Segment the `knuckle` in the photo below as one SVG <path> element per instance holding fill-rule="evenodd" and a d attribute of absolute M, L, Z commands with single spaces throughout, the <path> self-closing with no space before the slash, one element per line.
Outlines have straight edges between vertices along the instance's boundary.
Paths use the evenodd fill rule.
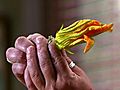
<path fill-rule="evenodd" d="M 69 74 L 65 76 L 58 75 L 58 77 L 56 81 L 56 85 L 55 83 L 56 86 L 54 86 L 58 89 L 56 90 L 63 90 L 63 88 L 68 87 L 70 87 L 66 90 L 71 90 L 72 87 L 74 87 L 76 81 L 78 81 L 78 79 L 74 73 L 70 73 L 72 74 Z"/>
<path fill-rule="evenodd" d="M 76 74 L 74 73 L 70 73 L 68 74 L 63 77 L 64 79 L 65 80 L 70 82 L 75 80 L 76 76 Z"/>
<path fill-rule="evenodd" d="M 60 56 L 55 56 L 54 61 L 54 65 L 56 65 L 56 66 L 60 64 L 61 63 L 63 63 L 63 59 L 62 61 L 63 58 Z"/>
<path fill-rule="evenodd" d="M 32 78 L 34 79 L 38 79 L 39 77 L 39 73 L 36 71 L 34 71 L 31 75 Z"/>
<path fill-rule="evenodd" d="M 41 78 L 39 73 L 36 71 L 35 71 L 31 74 L 31 78 L 35 85 L 36 85 L 40 88 L 43 88 L 44 86 L 44 81 L 42 81 L 42 78 Z"/>
<path fill-rule="evenodd" d="M 40 66 L 43 70 L 44 68 L 44 71 L 47 71 L 49 67 L 47 66 L 50 66 L 51 62 L 50 64 L 50 61 L 46 60 L 41 60 Z M 44 59 L 45 59 L 45 58 L 44 57 Z M 46 59 L 47 59 L 47 58 L 46 57 Z"/>
<path fill-rule="evenodd" d="M 44 51 L 44 47 L 40 46 L 42 45 L 37 45 L 37 49 L 38 53 L 42 54 L 40 53 Z"/>
<path fill-rule="evenodd" d="M 35 41 L 36 37 L 40 36 L 42 34 L 36 33 L 32 34 L 31 34 L 26 38 L 33 41 Z"/>
<path fill-rule="evenodd" d="M 49 54 L 47 50 L 47 44 L 46 46 L 44 45 L 45 46 L 41 45 L 43 46 L 39 45 L 37 47 L 37 53 L 39 58 L 42 59 L 47 60 L 49 56 Z"/>
<path fill-rule="evenodd" d="M 36 43 L 39 44 L 43 44 L 47 43 L 47 39 L 43 36 L 41 35 L 36 38 Z"/>

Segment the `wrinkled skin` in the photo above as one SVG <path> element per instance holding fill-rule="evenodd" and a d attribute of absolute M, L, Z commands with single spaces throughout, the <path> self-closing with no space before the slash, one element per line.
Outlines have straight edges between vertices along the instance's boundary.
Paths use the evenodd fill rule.
<path fill-rule="evenodd" d="M 11 47 L 7 49 L 6 54 L 6 58 L 8 58 L 9 62 L 12 63 L 12 69 L 13 73 L 18 80 L 26 86 L 28 90 L 93 90 L 91 83 L 86 75 L 83 70 L 76 65 L 74 68 L 70 68 L 68 65 L 72 60 L 67 56 L 65 51 L 63 50 L 61 51 L 56 48 L 54 41 L 48 45 L 48 43 L 47 39 L 43 36 L 39 34 L 31 34 L 33 35 L 29 35 L 27 38 L 23 36 L 17 38 L 15 42 L 15 47 Z"/>

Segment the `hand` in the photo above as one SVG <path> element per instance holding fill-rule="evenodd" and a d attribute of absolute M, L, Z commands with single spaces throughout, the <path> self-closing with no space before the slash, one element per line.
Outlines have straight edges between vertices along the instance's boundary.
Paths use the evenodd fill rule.
<path fill-rule="evenodd" d="M 57 49 L 54 42 L 50 43 L 52 44 L 47 45 L 47 40 L 44 36 L 34 34 L 30 36 L 26 39 L 22 40 L 22 45 L 20 41 L 21 38 L 17 39 L 16 41 L 15 48 L 11 48 L 7 50 L 6 55 L 9 60 L 13 62 L 14 61 L 13 65 L 11 65 L 15 68 L 13 68 L 13 72 L 18 79 L 26 85 L 29 90 L 37 90 L 35 89 L 42 90 L 93 90 L 92 87 L 92 86 L 88 78 L 84 72 L 85 71 L 81 70 L 78 66 L 73 67 L 75 68 L 71 68 L 70 69 L 69 64 L 71 61 L 71 60 L 66 54 L 64 50 L 61 51 Z M 24 59 L 19 56 L 15 50 L 19 52 L 20 53 L 22 53 L 21 56 L 24 56 Z M 24 79 L 20 79 L 22 78 L 18 76 L 21 75 Z M 14 59 L 11 57 L 14 56 Z M 27 61 L 27 65 L 26 63 L 25 61 Z M 34 43 L 34 44 L 32 43 L 33 41 Z M 14 53 L 11 52 L 13 51 Z M 26 53 L 26 58 L 25 56 Z M 23 65 L 24 67 L 21 66 Z M 16 64 L 16 68 L 15 66 Z M 18 67 L 19 65 L 19 69 Z M 17 75 L 18 73 L 19 75 Z M 32 41 L 29 41 L 30 40 Z"/>
<path fill-rule="evenodd" d="M 21 36 L 17 38 L 15 42 L 15 46 L 13 47 L 8 48 L 6 52 L 6 55 L 7 61 L 11 63 L 12 65 L 12 69 L 13 73 L 18 80 L 24 85 L 27 87 L 31 88 L 33 90 L 37 90 L 33 83 L 32 82 L 31 78 L 30 77 L 29 73 L 26 67 L 26 63 L 27 65 L 26 60 L 27 62 L 26 57 L 26 51 L 29 46 L 33 46 L 34 44 L 29 40 L 25 37 L 23 36 Z M 38 36 L 40 34 L 34 34 L 34 36 Z M 27 80 L 27 84 L 26 82 Z"/>

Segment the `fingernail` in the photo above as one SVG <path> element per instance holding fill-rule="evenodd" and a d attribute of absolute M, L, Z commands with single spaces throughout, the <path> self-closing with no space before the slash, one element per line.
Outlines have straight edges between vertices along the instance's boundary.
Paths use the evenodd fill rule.
<path fill-rule="evenodd" d="M 26 38 L 28 39 L 31 39 L 32 35 L 30 35 Z"/>
<path fill-rule="evenodd" d="M 12 64 L 13 64 L 13 62 L 7 58 L 7 61 Z"/>
<path fill-rule="evenodd" d="M 32 34 L 30 34 L 27 38 L 27 39 L 35 41 L 36 37 L 40 36 L 42 34 L 36 33 Z"/>

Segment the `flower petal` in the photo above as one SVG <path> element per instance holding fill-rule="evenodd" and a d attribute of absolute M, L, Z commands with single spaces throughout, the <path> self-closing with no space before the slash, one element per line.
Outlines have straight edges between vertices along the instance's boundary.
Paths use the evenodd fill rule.
<path fill-rule="evenodd" d="M 94 39 L 93 41 L 92 37 L 100 34 L 104 32 L 109 31 L 111 32 L 112 30 L 113 24 L 103 24 L 100 22 L 96 20 L 84 19 L 83 20 L 79 20 L 75 22 L 69 26 L 65 28 L 64 29 L 63 24 L 60 29 L 56 34 L 55 38 L 55 42 L 59 49 L 65 49 L 67 50 L 72 47 L 78 44 L 80 44 L 84 42 L 86 42 L 86 46 L 85 47 L 84 52 L 87 52 L 94 44 Z"/>

